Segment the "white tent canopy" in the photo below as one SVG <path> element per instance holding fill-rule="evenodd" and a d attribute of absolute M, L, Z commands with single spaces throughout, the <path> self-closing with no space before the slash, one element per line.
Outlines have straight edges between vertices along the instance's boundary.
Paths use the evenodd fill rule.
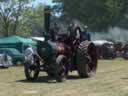
<path fill-rule="evenodd" d="M 45 38 L 43 37 L 31 37 L 31 39 L 38 41 L 45 41 Z"/>

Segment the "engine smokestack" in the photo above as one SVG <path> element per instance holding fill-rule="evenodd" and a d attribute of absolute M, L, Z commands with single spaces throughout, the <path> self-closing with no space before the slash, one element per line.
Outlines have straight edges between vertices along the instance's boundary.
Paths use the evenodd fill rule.
<path fill-rule="evenodd" d="M 45 6 L 44 11 L 44 23 L 45 33 L 48 33 L 50 28 L 50 20 L 51 14 L 51 10 L 50 6 Z"/>

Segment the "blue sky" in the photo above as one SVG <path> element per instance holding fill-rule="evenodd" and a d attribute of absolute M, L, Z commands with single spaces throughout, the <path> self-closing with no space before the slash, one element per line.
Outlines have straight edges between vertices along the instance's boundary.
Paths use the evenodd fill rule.
<path fill-rule="evenodd" d="M 48 5 L 52 6 L 53 5 L 52 0 L 31 0 L 33 1 L 29 4 L 27 5 L 35 7 L 40 3 L 45 4 L 43 5 Z"/>
<path fill-rule="evenodd" d="M 36 3 L 43 3 L 47 5 L 51 5 L 52 4 L 52 0 L 35 0 Z"/>

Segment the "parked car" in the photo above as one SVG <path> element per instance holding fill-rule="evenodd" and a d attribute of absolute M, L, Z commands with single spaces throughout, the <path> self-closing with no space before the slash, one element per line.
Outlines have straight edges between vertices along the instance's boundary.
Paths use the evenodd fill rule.
<path fill-rule="evenodd" d="M 22 55 L 17 49 L 13 48 L 0 48 L 0 53 L 6 54 L 10 56 L 11 58 L 12 56 L 12 63 L 16 65 L 19 65 L 23 63 L 24 59 L 23 53 Z"/>
<path fill-rule="evenodd" d="M 103 59 L 112 59 L 116 58 L 116 52 L 114 47 L 114 43 L 106 40 L 96 40 L 92 42 L 96 45 L 97 52 L 97 55 L 100 60 L 100 58 Z"/>
<path fill-rule="evenodd" d="M 0 54 L 0 68 L 7 68 L 12 65 L 12 58 L 6 54 Z"/>
<path fill-rule="evenodd" d="M 122 48 L 122 57 L 127 60 L 128 60 L 128 43 L 126 43 Z"/>

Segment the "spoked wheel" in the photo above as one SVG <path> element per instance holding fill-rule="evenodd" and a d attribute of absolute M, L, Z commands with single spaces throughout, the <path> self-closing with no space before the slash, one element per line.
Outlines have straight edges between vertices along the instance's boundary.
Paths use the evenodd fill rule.
<path fill-rule="evenodd" d="M 16 64 L 17 66 L 22 65 L 22 61 L 16 61 Z"/>
<path fill-rule="evenodd" d="M 38 78 L 39 72 L 39 67 L 35 66 L 37 65 L 24 64 L 24 69 L 25 75 L 27 80 L 34 80 Z"/>
<path fill-rule="evenodd" d="M 97 59 L 96 48 L 94 44 L 88 41 L 86 41 L 82 42 L 79 46 L 79 47 L 77 51 L 77 69 L 78 73 L 80 76 L 81 77 L 90 77 L 95 75 L 96 74 L 97 64 Z"/>
<path fill-rule="evenodd" d="M 56 60 L 57 67 L 57 71 L 56 74 L 57 72 L 56 77 L 57 82 L 62 82 L 66 80 L 66 66 L 65 68 L 66 62 L 66 57 L 63 55 L 59 55 Z"/>

